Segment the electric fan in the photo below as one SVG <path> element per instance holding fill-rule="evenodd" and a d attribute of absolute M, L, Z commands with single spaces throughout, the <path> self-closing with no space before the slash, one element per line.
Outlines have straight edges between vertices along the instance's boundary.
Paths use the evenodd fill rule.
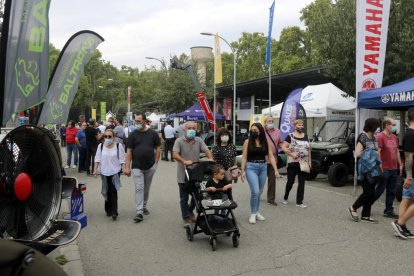
<path fill-rule="evenodd" d="M 54 222 L 60 208 L 62 188 L 61 163 L 60 150 L 56 150 L 56 144 L 51 133 L 47 130 L 33 126 L 20 126 L 7 134 L 0 144 L 0 235 L 16 239 L 29 240 L 35 240 L 41 236 L 50 229 Z"/>

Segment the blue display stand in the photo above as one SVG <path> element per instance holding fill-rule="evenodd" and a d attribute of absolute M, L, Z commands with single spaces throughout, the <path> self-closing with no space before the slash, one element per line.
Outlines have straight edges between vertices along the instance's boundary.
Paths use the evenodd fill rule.
<path fill-rule="evenodd" d="M 85 213 L 84 212 L 84 199 L 83 194 L 86 189 L 86 184 L 83 182 L 79 182 L 78 184 L 73 186 L 72 193 L 70 200 L 70 215 L 65 216 L 65 219 L 75 220 L 79 222 L 81 224 L 81 228 L 83 228 L 87 226 L 87 217 Z"/>

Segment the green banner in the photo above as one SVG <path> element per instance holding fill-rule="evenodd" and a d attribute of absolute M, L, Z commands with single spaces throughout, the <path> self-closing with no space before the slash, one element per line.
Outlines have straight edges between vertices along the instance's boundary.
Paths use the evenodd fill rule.
<path fill-rule="evenodd" d="M 106 119 L 106 102 L 102 102 L 104 101 L 100 102 L 101 120 L 100 118 L 101 121 L 105 121 Z"/>

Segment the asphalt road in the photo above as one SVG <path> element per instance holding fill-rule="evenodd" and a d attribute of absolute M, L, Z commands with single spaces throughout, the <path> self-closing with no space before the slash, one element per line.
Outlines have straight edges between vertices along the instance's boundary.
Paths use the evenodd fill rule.
<path fill-rule="evenodd" d="M 181 221 L 175 163 L 161 161 L 153 180 L 148 208 L 152 212 L 139 224 L 134 223 L 134 187 L 132 179 L 125 176 L 121 178 L 123 185 L 119 194 L 119 217 L 116 222 L 105 216 L 103 199 L 100 193 L 101 185 L 100 179 L 78 174 L 76 169 L 68 169 L 67 173 L 87 182 L 87 191 L 85 195 L 85 208 L 88 218 L 88 226 L 81 232 L 78 242 L 86 275 L 189 275 L 193 274 L 212 275 L 396 275 L 413 275 L 412 257 L 414 253 L 413 241 L 405 241 L 394 237 L 390 219 L 382 217 L 383 203 L 375 203 L 372 216 L 381 222 L 376 225 L 352 222 L 347 212 L 347 208 L 353 202 L 352 183 L 345 187 L 339 188 L 330 187 L 326 180 L 322 178 L 306 183 L 305 202 L 310 206 L 306 209 L 301 209 L 295 206 L 296 184 L 292 191 L 289 205 L 281 205 L 286 179 L 280 180 L 277 184 L 277 200 L 280 204 L 275 207 L 266 204 L 265 192 L 262 196 L 262 213 L 267 219 L 254 225 L 248 224 L 250 191 L 247 184 L 239 182 L 234 189 L 234 197 L 240 206 L 234 211 L 241 234 L 239 248 L 233 248 L 230 237 L 220 236 L 217 242 L 217 251 L 213 252 L 204 233 L 196 235 L 193 242 L 188 242 Z M 414 222 L 409 222 L 408 227 L 414 228 Z"/>

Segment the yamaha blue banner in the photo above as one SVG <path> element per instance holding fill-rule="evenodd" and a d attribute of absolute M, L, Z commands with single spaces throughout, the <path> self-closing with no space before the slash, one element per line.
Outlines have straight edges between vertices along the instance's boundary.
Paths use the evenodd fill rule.
<path fill-rule="evenodd" d="M 7 29 L 3 32 L 5 43 L 2 42 L 2 53 L 1 66 L 5 66 L 2 70 L 3 75 L 1 81 L 2 89 L 4 89 L 4 102 L 2 116 L 2 123 L 5 124 L 15 112 L 22 111 L 39 104 L 44 100 L 47 90 L 49 67 L 49 14 L 50 0 L 24 0 L 16 1 L 7 1 L 11 8 L 6 10 L 7 15 L 5 15 Z"/>
<path fill-rule="evenodd" d="M 293 122 L 299 118 L 300 112 L 300 103 L 302 88 L 298 88 L 290 93 L 283 104 L 282 109 L 280 115 L 279 127 L 281 131 L 282 135 L 282 140 L 284 140 L 290 133 L 294 131 L 294 127 Z"/>
<path fill-rule="evenodd" d="M 275 5 L 275 1 L 274 0 L 270 8 L 269 22 L 269 26 L 267 42 L 266 53 L 266 57 L 265 64 L 269 66 L 270 65 L 271 55 L 271 39 L 273 22 L 274 10 Z"/>
<path fill-rule="evenodd" d="M 83 75 L 84 67 L 89 60 L 93 52 L 100 43 L 105 40 L 98 34 L 92 31 L 82 31 L 73 35 L 68 41 L 64 47 L 55 66 L 52 76 L 46 100 L 43 107 L 38 124 L 65 124 L 78 87 L 81 76 Z"/>

